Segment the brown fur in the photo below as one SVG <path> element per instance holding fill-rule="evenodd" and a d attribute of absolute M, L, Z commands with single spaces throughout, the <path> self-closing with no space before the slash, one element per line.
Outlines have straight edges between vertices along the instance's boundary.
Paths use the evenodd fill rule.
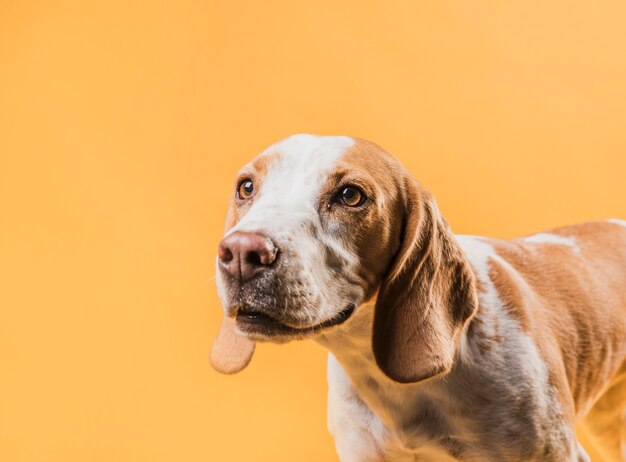
<path fill-rule="evenodd" d="M 474 276 L 470 268 L 429 193 L 424 190 L 417 192 L 417 185 L 412 181 L 407 187 L 414 202 L 406 207 L 403 245 L 387 277 L 383 280 L 376 304 L 373 337 L 373 350 L 380 368 L 390 377 L 399 382 L 417 382 L 449 371 L 452 367 L 459 336 L 464 325 L 476 311 L 477 299 Z"/>

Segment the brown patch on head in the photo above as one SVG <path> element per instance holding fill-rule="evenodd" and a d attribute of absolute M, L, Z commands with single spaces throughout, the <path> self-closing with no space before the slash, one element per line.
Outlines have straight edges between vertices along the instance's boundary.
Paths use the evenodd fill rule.
<path fill-rule="evenodd" d="M 269 166 L 276 161 L 279 157 L 279 152 L 274 152 L 272 153 L 266 153 L 262 155 L 258 156 L 252 161 L 251 165 L 255 172 L 255 177 L 261 182 L 269 170 Z"/>
<path fill-rule="evenodd" d="M 405 190 L 404 179 L 408 174 L 397 160 L 379 146 L 371 142 L 356 138 L 354 144 L 340 159 L 332 176 L 336 180 L 330 183 L 335 188 L 340 185 L 352 184 L 363 190 L 368 198 L 365 213 L 354 213 L 346 209 L 340 218 L 352 231 L 354 253 L 360 258 L 359 269 L 360 277 L 369 284 L 367 299 L 373 295 L 401 245 Z"/>

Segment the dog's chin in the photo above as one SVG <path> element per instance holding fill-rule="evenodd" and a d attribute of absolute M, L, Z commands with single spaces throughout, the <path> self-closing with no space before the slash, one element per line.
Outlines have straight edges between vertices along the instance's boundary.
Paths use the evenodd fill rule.
<path fill-rule="evenodd" d="M 263 313 L 245 305 L 241 306 L 235 317 L 237 330 L 240 334 L 249 338 L 255 341 L 266 341 L 276 343 L 284 343 L 289 341 L 310 338 L 314 337 L 327 330 L 340 325 L 347 321 L 355 311 L 356 305 L 350 304 L 346 308 L 330 319 L 308 326 L 293 326 L 274 318 L 267 314 Z"/>

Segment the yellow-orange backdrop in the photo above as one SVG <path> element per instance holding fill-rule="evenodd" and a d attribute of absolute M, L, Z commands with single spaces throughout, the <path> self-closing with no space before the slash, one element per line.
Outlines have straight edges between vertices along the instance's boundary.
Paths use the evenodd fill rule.
<path fill-rule="evenodd" d="M 509 237 L 567 223 L 626 214 L 626 4 L 622 0 L 586 2 L 482 2 L 244 1 L 46 2 L 2 0 L 0 4 L 0 455 L 2 461 L 337 461 L 325 424 L 325 352 L 312 343 L 260 347 L 252 366 L 240 376 L 225 378 L 209 369 L 207 354 L 220 314 L 211 276 L 233 172 L 266 144 L 294 132 L 359 135 L 376 141 L 395 153 L 421 181 L 433 190 L 455 231 Z"/>

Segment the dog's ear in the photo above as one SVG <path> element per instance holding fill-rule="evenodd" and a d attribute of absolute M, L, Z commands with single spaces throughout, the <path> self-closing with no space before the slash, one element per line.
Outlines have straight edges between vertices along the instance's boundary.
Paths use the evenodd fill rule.
<path fill-rule="evenodd" d="M 404 181 L 404 219 L 402 240 L 399 251 L 380 287 L 375 308 L 373 332 L 373 351 L 377 364 L 386 375 L 395 381 L 403 383 L 414 383 L 447 372 L 451 369 L 461 330 L 477 309 L 477 296 L 474 276 L 459 246 L 442 216 L 432 195 L 407 175 Z"/>
<path fill-rule="evenodd" d="M 220 329 L 212 347 L 210 358 L 211 364 L 216 371 L 226 374 L 234 374 L 239 372 L 245 368 L 249 363 L 253 355 L 255 347 L 255 343 L 248 339 L 239 335 L 235 329 L 235 320 L 224 316 Z"/>

